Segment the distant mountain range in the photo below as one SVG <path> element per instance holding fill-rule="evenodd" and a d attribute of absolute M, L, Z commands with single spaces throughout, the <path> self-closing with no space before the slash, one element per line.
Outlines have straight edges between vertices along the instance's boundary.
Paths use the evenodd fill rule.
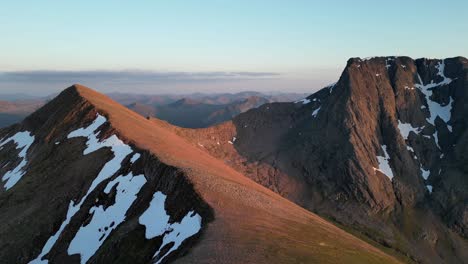
<path fill-rule="evenodd" d="M 157 117 L 179 126 L 195 128 L 200 127 L 204 127 L 228 120 L 240 113 L 268 102 L 283 102 L 294 101 L 305 96 L 304 94 L 286 93 L 265 94 L 257 92 L 243 92 L 231 94 L 227 93 L 219 94 L 204 94 L 172 95 L 155 95 L 120 93 L 112 93 L 108 95 L 118 102 L 145 116 Z M 4 127 L 19 122 L 25 117 L 50 100 L 51 97 L 42 98 L 18 94 L 18 95 L 13 94 L 0 97 L 0 127 Z"/>
<path fill-rule="evenodd" d="M 279 102 L 288 102 L 295 101 L 306 96 L 306 94 L 288 93 L 265 94 L 257 92 L 242 92 L 231 94 L 227 93 L 210 95 L 206 94 L 172 95 L 154 95 L 150 96 L 146 95 L 118 94 L 110 94 L 109 96 L 118 102 L 125 105 L 130 109 L 146 117 L 155 117 L 167 121 L 172 124 L 183 127 L 190 128 L 201 128 L 220 123 L 231 119 L 237 115 L 250 109 L 258 107 L 266 103 Z"/>
<path fill-rule="evenodd" d="M 286 92 L 266 93 L 251 91 L 243 91 L 245 92 L 233 93 L 218 93 L 206 94 L 202 93 L 184 94 L 170 94 L 154 95 L 142 94 L 120 93 L 110 93 L 106 95 L 123 105 L 128 105 L 136 102 L 147 105 L 156 106 L 166 105 L 184 99 L 195 101 L 199 103 L 221 105 L 225 105 L 239 101 L 251 97 L 261 97 L 273 102 L 289 102 L 294 101 L 307 95 L 304 93 L 288 93 Z"/>
<path fill-rule="evenodd" d="M 25 117 L 33 112 L 43 105 L 44 105 L 46 101 L 42 99 L 15 100 L 12 99 L 11 101 L 0 100 L 0 128 L 19 122 L 25 118 Z M 0 97 L 2 99 L 5 99 L 2 97 Z"/>
<path fill-rule="evenodd" d="M 0 100 L 7 101 L 19 101 L 36 100 L 40 99 L 43 97 L 26 94 L 20 93 L 0 93 Z"/>
<path fill-rule="evenodd" d="M 126 106 L 130 109 L 144 116 L 151 117 L 155 117 L 167 121 L 172 124 L 183 127 L 192 128 L 208 127 L 208 126 L 226 121 L 231 119 L 237 115 L 250 109 L 255 108 L 271 101 L 263 97 L 252 96 L 225 104 L 206 103 L 206 100 L 189 99 L 185 98 L 169 104 L 168 105 L 152 106 L 139 103 L 134 103 Z"/>

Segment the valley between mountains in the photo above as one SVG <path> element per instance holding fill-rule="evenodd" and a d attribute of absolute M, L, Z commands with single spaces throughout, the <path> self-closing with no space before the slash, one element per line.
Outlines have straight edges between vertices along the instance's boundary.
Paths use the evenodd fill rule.
<path fill-rule="evenodd" d="M 266 103 L 252 109 L 258 102 L 249 102 L 248 111 L 234 109 L 235 114 L 222 112 L 214 115 L 213 126 L 195 129 L 179 127 L 161 120 L 140 115 L 106 96 L 81 85 L 72 85 L 20 123 L 0 129 L 0 259 L 5 263 L 418 263 L 467 263 L 468 255 L 468 59 L 461 57 L 442 59 L 413 59 L 406 57 L 376 57 L 367 59 L 351 58 L 337 82 L 299 101 Z M 234 119 L 219 124 L 218 115 Z"/>

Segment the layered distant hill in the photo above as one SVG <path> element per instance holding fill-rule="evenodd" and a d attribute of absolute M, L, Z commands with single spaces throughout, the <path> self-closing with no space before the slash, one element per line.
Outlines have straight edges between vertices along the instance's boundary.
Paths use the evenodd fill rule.
<path fill-rule="evenodd" d="M 175 100 L 178 96 L 173 95 L 167 96 L 145 96 L 118 94 L 110 94 L 114 99 L 125 105 L 132 110 L 146 117 L 155 117 L 169 122 L 174 125 L 189 128 L 201 128 L 220 123 L 231 119 L 239 114 L 267 103 L 276 102 L 290 102 L 303 98 L 306 94 L 285 93 L 281 94 L 269 95 L 256 92 L 244 92 L 232 94 L 219 94 L 211 95 L 201 94 L 183 95 L 181 99 Z M 133 101 L 132 103 L 124 104 L 129 101 Z"/>
<path fill-rule="evenodd" d="M 169 104 L 168 105 L 154 106 L 147 105 L 140 103 L 134 103 L 126 106 L 130 109 L 144 116 L 155 117 L 167 121 L 172 124 L 183 127 L 192 128 L 196 128 L 207 127 L 211 125 L 223 122 L 231 119 L 237 115 L 250 109 L 255 108 L 271 101 L 263 97 L 252 96 L 247 98 L 227 104 L 222 104 L 204 103 L 202 100 L 190 99 L 185 98 Z"/>
<path fill-rule="evenodd" d="M 0 223 L 0 258 L 3 263 L 275 263 L 400 263 L 396 259 L 329 223 L 323 219 L 249 179 L 210 154 L 177 135 L 164 123 L 160 124 L 147 119 L 103 95 L 81 86 L 76 85 L 67 89 L 56 98 L 26 118 L 23 122 L 0 130 Z"/>
<path fill-rule="evenodd" d="M 157 117 L 179 126 L 194 128 L 205 127 L 225 121 L 229 120 L 240 113 L 269 102 L 288 102 L 297 100 L 306 96 L 305 94 L 287 93 L 266 94 L 257 92 L 242 92 L 231 94 L 227 93 L 213 94 L 161 95 L 154 95 L 123 93 L 112 93 L 108 95 L 118 102 L 145 116 Z M 50 97 L 46 98 L 27 97 L 26 95 L 0 95 L 0 127 L 4 127 L 19 122 L 25 117 L 30 114 L 48 101 Z"/>
<path fill-rule="evenodd" d="M 182 94 L 163 94 L 159 95 L 143 94 L 121 93 L 111 93 L 107 94 L 109 97 L 123 105 L 128 105 L 134 103 L 138 103 L 146 105 L 155 106 L 167 105 L 183 99 L 195 101 L 199 103 L 217 105 L 225 105 L 253 97 L 259 97 L 264 98 L 272 102 L 288 102 L 295 101 L 308 95 L 301 93 L 290 93 L 286 92 L 266 93 L 251 91 L 244 91 L 246 92 L 232 93 L 209 93 L 211 94 L 204 93 Z"/>
<path fill-rule="evenodd" d="M 0 128 L 8 126 L 15 123 L 20 122 L 20 121 L 43 105 L 45 104 L 46 100 L 42 99 L 28 99 L 16 100 L 11 97 L 0 97 Z M 11 101 L 2 101 L 9 99 Z"/>

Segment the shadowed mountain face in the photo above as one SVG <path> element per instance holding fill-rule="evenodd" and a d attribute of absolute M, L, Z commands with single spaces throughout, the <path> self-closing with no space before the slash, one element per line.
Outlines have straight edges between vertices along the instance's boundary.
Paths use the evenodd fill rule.
<path fill-rule="evenodd" d="M 105 96 L 80 85 L 75 85 L 63 91 L 60 95 L 18 124 L 0 130 L 0 259 L 5 263 L 141 263 L 399 263 L 395 259 L 249 179 L 223 162 L 174 133 L 175 128 L 161 121 L 148 120 Z"/>
<path fill-rule="evenodd" d="M 300 205 L 362 234 L 383 245 L 423 263 L 466 263 L 468 256 L 467 234 L 468 226 L 468 148 L 468 103 L 468 60 L 460 57 L 442 60 L 414 59 L 406 57 L 379 57 L 368 59 L 350 59 L 338 82 L 296 103 L 279 103 L 267 104 L 239 115 L 234 120 L 210 128 L 194 130 L 171 127 L 173 131 L 191 141 L 193 145 L 206 151 L 252 179 Z"/>

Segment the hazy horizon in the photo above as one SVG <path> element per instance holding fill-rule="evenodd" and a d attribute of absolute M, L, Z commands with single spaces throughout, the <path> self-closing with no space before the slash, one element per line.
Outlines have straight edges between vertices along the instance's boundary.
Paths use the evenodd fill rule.
<path fill-rule="evenodd" d="M 256 91 L 266 93 L 276 92 L 293 93 L 312 93 L 324 87 L 338 79 L 342 69 L 335 71 L 317 71 L 316 77 L 312 76 L 307 79 L 290 74 L 271 72 L 182 72 L 129 70 L 117 71 L 98 70 L 82 71 L 69 71 L 47 70 L 0 72 L 0 94 L 6 94 L 21 93 L 34 96 L 43 96 L 56 93 L 74 84 L 78 83 L 105 93 L 119 92 L 123 93 L 156 94 L 180 94 L 203 93 L 234 93 L 246 91 Z"/>
<path fill-rule="evenodd" d="M 460 33 L 466 29 L 468 2 L 452 0 L 443 3 L 432 1 L 393 1 L 376 4 L 371 0 L 349 1 L 296 1 L 292 3 L 281 1 L 244 1 L 226 2 L 214 1 L 178 1 L 145 3 L 81 1 L 77 3 L 46 1 L 28 3 L 27 8 L 20 2 L 4 2 L 0 11 L 0 32 L 2 39 L 0 46 L 0 93 L 22 93 L 34 95 L 44 95 L 57 92 L 75 83 L 80 83 L 102 92 L 162 93 L 231 92 L 250 90 L 265 92 L 273 91 L 311 93 L 337 80 L 347 61 L 350 57 L 397 56 L 440 58 L 468 55 L 468 37 Z"/>
<path fill-rule="evenodd" d="M 286 90 L 286 91 L 269 90 L 261 91 L 249 89 L 230 91 L 215 91 L 209 92 L 197 91 L 193 92 L 180 90 L 164 92 L 160 92 L 159 90 L 152 90 L 140 92 L 136 91 L 129 91 L 125 90 L 123 91 L 108 89 L 110 91 L 102 91 L 102 89 L 96 89 L 107 95 L 127 95 L 137 96 L 152 95 L 156 96 L 160 95 L 163 96 L 204 96 L 217 96 L 225 94 L 229 94 L 234 95 L 244 93 L 259 93 L 265 95 L 289 95 L 287 94 L 309 95 L 311 92 L 298 92 Z M 6 92 L 0 89 L 0 100 L 13 101 L 20 100 L 53 98 L 54 97 L 67 88 L 75 84 L 83 85 L 79 83 L 75 83 L 66 86 L 54 92 L 50 93 L 46 93 L 42 92 L 34 93 L 14 91 Z M 6 98 L 1 98 L 1 96 L 6 96 Z M 90 88 L 95 88 L 91 87 L 87 87 Z M 321 87 L 323 88 L 327 86 Z"/>

